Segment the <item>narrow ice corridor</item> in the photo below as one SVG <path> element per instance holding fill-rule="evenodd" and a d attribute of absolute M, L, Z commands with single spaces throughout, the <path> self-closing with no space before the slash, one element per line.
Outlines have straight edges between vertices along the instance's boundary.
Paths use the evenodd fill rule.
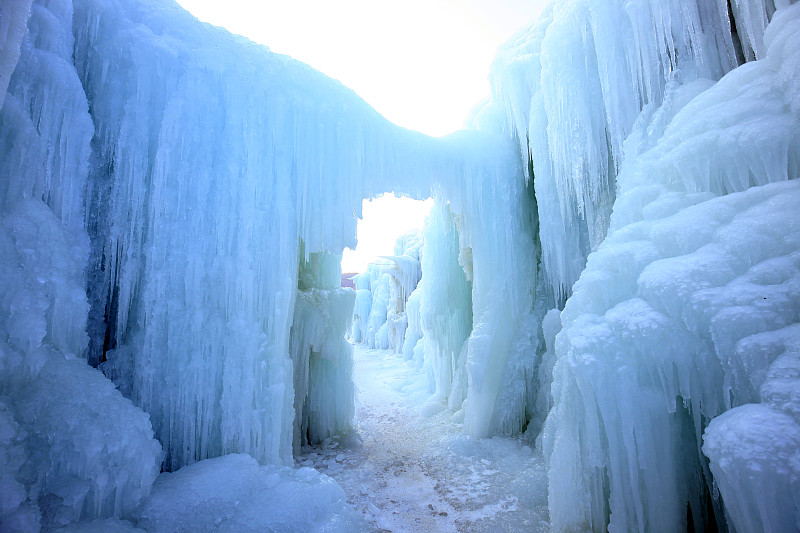
<path fill-rule="evenodd" d="M 464 435 L 456 416 L 448 411 L 443 403 L 430 400 L 423 369 L 388 350 L 372 350 L 355 344 L 354 377 L 357 390 L 355 427 L 353 431 L 340 437 L 329 439 L 319 446 L 305 446 L 296 460 L 298 466 L 310 466 L 335 479 L 346 492 L 348 500 L 374 531 L 410 532 L 414 531 L 451 532 L 549 531 L 547 504 L 547 478 L 541 454 L 533 450 L 520 438 L 495 437 L 490 439 L 473 439 Z"/>

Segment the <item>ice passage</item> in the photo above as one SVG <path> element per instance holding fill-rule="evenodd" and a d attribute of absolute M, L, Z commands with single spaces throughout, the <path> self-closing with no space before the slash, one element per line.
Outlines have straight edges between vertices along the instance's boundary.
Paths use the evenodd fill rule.
<path fill-rule="evenodd" d="M 490 75 L 494 95 L 472 118 L 472 129 L 435 139 L 389 124 L 350 90 L 299 62 L 197 21 L 170 0 L 4 0 L 0 13 L 0 531 L 350 531 L 368 528 L 333 478 L 293 462 L 302 447 L 348 433 L 354 416 L 353 348 L 344 338 L 391 349 L 424 369 L 429 405 L 439 405 L 475 447 L 498 435 L 512 437 L 543 457 L 551 531 L 800 531 L 800 175 L 800 5 L 788 0 L 557 0 L 527 29 L 500 48 Z M 357 291 L 340 288 L 339 255 L 354 242 L 361 201 L 388 191 L 437 202 L 422 234 L 403 239 L 385 265 L 359 276 Z M 531 497 L 531 476 L 521 478 L 517 498 Z"/>

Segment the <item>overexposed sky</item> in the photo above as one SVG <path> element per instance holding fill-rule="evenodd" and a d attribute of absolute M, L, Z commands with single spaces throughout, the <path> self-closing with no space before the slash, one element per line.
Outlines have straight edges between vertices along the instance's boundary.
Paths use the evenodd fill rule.
<path fill-rule="evenodd" d="M 394 245 L 397 237 L 415 230 L 422 230 L 425 218 L 433 206 L 433 200 L 418 201 L 406 197 L 398 198 L 391 194 L 385 194 L 371 201 L 365 200 L 363 206 L 363 218 L 358 221 L 357 231 L 358 245 L 355 251 L 346 248 L 343 253 L 342 264 L 342 272 L 365 272 L 368 263 L 375 261 L 378 257 L 394 255 Z"/>
<path fill-rule="evenodd" d="M 459 129 L 472 108 L 489 94 L 488 72 L 497 47 L 519 29 L 533 22 L 540 12 L 545 0 L 401 0 L 178 0 L 180 4 L 201 20 L 223 27 L 306 63 L 350 87 L 387 118 L 398 125 L 432 135 L 443 135 Z"/>
<path fill-rule="evenodd" d="M 497 47 L 521 28 L 534 22 L 548 0 L 177 0 L 181 5 L 201 20 L 227 29 L 306 63 L 351 88 L 389 120 L 401 126 L 435 136 L 441 136 L 462 128 L 465 120 L 475 105 L 489 95 L 488 72 Z M 374 203 L 378 208 L 364 206 L 364 217 L 358 224 L 358 255 L 345 250 L 343 271 L 363 271 L 366 264 L 380 255 L 392 255 L 395 239 L 412 228 L 421 228 L 430 205 L 422 209 L 412 200 L 389 197 Z"/>

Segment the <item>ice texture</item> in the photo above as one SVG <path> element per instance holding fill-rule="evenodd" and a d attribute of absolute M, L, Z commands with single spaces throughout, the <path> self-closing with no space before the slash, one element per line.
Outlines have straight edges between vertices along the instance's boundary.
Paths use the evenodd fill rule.
<path fill-rule="evenodd" d="M 412 293 L 417 289 L 421 276 L 421 267 L 420 260 L 423 237 L 420 232 L 411 232 L 397 238 L 395 245 L 395 255 L 382 257 L 368 265 L 367 271 L 357 275 L 353 278 L 357 288 L 356 305 L 353 316 L 352 338 L 354 342 L 366 344 L 370 348 L 391 349 L 396 353 L 403 353 L 409 321 L 406 308 Z M 418 328 L 411 333 L 418 338 L 422 335 Z"/>
<path fill-rule="evenodd" d="M 146 531 L 134 526 L 128 521 L 110 518 L 106 519 L 101 519 L 90 521 L 78 522 L 55 529 L 53 533 L 143 533 Z"/>
<path fill-rule="evenodd" d="M 1 13 L 3 106 L 0 112 L 0 327 L 0 396 L 2 428 L 0 439 L 0 527 L 5 531 L 35 531 L 77 520 L 116 516 L 131 512 L 148 493 L 159 471 L 162 455 L 147 416 L 114 388 L 113 384 L 81 358 L 87 346 L 88 303 L 85 271 L 91 247 L 85 224 L 88 163 L 93 127 L 85 96 L 72 62 L 73 40 L 71 25 L 72 10 L 70 2 L 5 2 Z"/>
<path fill-rule="evenodd" d="M 496 417 L 494 402 L 503 379 L 482 380 L 485 367 L 505 367 L 513 332 L 526 327 L 533 291 L 524 288 L 532 270 L 523 259 L 534 255 L 533 231 L 527 216 L 521 166 L 508 139 L 494 133 L 470 131 L 435 140 L 391 125 L 347 88 L 306 66 L 221 30 L 201 23 L 169 1 L 144 0 L 124 3 L 64 0 L 32 3 L 25 37 L 4 36 L 4 50 L 20 46 L 20 59 L 3 71 L 12 73 L 2 110 L 3 214 L 11 232 L 3 237 L 4 329 L 15 348 L 4 352 L 3 365 L 13 369 L 7 380 L 15 385 L 36 376 L 50 358 L 37 352 L 40 346 L 82 358 L 104 370 L 137 407 L 145 411 L 164 450 L 166 471 L 229 452 L 248 453 L 262 463 L 289 464 L 295 435 L 295 398 L 312 410 L 323 403 L 333 418 L 305 420 L 321 435 L 347 426 L 347 371 L 335 378 L 309 354 L 309 385 L 293 367 L 304 368 L 303 346 L 318 346 L 316 326 L 325 339 L 334 339 L 349 314 L 335 292 L 322 297 L 332 271 L 324 266 L 303 280 L 302 264 L 321 258 L 328 263 L 355 241 L 355 227 L 362 200 L 390 190 L 416 198 L 438 195 L 458 220 L 459 250 L 484 249 L 480 256 L 464 252 L 482 328 L 465 365 L 475 395 L 484 395 L 471 406 L 474 434 L 488 434 Z M 372 341 L 401 350 L 408 325 L 403 309 L 388 309 L 389 297 L 404 303 L 419 278 L 419 245 L 409 241 L 372 285 L 384 287 L 386 316 L 365 333 Z M 135 459 L 145 466 L 157 462 L 152 440 Z M 331 386 L 343 395 L 340 408 L 324 403 Z M 321 322 L 303 331 L 301 321 L 325 308 Z M 298 316 L 296 353 L 289 348 L 295 309 Z M 34 247 L 9 242 L 21 236 L 40 243 Z M 144 495 L 150 466 L 139 468 Z M 87 507 L 106 509 L 105 494 Z M 147 442 L 147 429 L 137 422 L 133 426 Z M 123 401 L 108 389 L 102 396 Z M 125 515 L 127 503 L 111 513 Z M 348 367 L 344 349 L 341 368 Z"/>
<path fill-rule="evenodd" d="M 555 341 L 558 355 L 553 378 L 554 406 L 545 429 L 544 444 L 550 455 L 550 500 L 553 525 L 568 530 L 602 526 L 610 512 L 609 528 L 648 531 L 672 531 L 686 527 L 686 505 L 690 505 L 696 528 L 701 526 L 711 481 L 700 447 L 706 423 L 730 407 L 760 400 L 751 381 L 765 372 L 768 361 L 740 345 L 754 335 L 782 328 L 798 320 L 800 296 L 799 243 L 800 217 L 786 217 L 800 201 L 800 182 L 793 181 L 756 187 L 685 208 L 666 218 L 637 222 L 609 236 L 588 264 L 562 314 L 564 329 Z M 704 448 L 713 461 L 730 464 L 738 454 L 762 456 L 764 469 L 773 471 L 777 460 L 758 446 L 747 452 L 713 443 Z M 726 508 L 736 505 L 737 494 L 718 481 Z M 743 461 L 727 474 L 747 486 Z M 736 530 L 753 530 L 733 519 Z M 670 243 L 664 236 L 689 236 Z M 746 439 L 738 439 L 738 448 L 748 449 Z M 775 436 L 774 445 L 780 447 L 784 437 Z M 749 497 L 761 500 L 766 493 L 755 493 Z M 639 277 L 632 285 L 620 281 Z"/>
<path fill-rule="evenodd" d="M 421 285 L 418 308 L 414 310 L 424 340 L 424 362 L 432 371 L 434 381 L 432 389 L 441 400 L 446 401 L 452 410 L 460 409 L 466 396 L 468 383 L 466 374 L 465 345 L 472 329 L 472 286 L 459 262 L 459 237 L 455 219 L 447 206 L 436 201 L 426 222 L 424 234 L 424 253 L 422 261 L 423 281 Z"/>
<path fill-rule="evenodd" d="M 116 516 L 131 512 L 147 494 L 161 466 L 161 446 L 154 438 L 148 416 L 124 398 L 109 380 L 79 357 L 88 341 L 85 329 L 88 309 L 83 272 L 89 246 L 69 233 L 41 199 L 18 200 L 0 219 L 0 265 L 2 293 L 0 323 L 0 396 L 3 407 L 2 457 L 0 521 L 6 531 L 37 531 L 44 514 L 46 524 L 56 525 L 79 519 Z"/>
<path fill-rule="evenodd" d="M 354 415 L 353 360 L 353 346 L 344 339 L 345 333 L 351 329 L 355 295 L 352 289 L 339 287 L 341 276 L 341 257 L 323 253 L 310 254 L 308 262 L 301 258 L 298 288 L 290 337 L 290 351 L 293 363 L 294 413 L 293 448 L 297 453 L 304 444 L 317 444 L 334 435 L 350 429 Z"/>
<path fill-rule="evenodd" d="M 162 474 L 156 482 L 152 494 L 137 513 L 137 525 L 150 533 L 207 532 L 278 532 L 301 531 L 325 533 L 358 531 L 361 526 L 360 516 L 347 504 L 344 491 L 330 478 L 310 468 L 293 469 L 279 466 L 261 466 L 252 458 L 245 455 L 233 454 L 202 461 L 174 472 Z"/>
<path fill-rule="evenodd" d="M 11 76 L 14 71 L 21 54 L 21 45 L 27 31 L 27 24 L 31 14 L 32 0 L 22 0 L 15 2 L 4 2 L 0 10 L 0 109 L 2 109 Z"/>
<path fill-rule="evenodd" d="M 17 417 L 28 432 L 28 460 L 36 469 L 36 483 L 42 486 L 39 503 L 46 515 L 55 523 L 67 523 L 78 519 L 129 515 L 149 493 L 152 484 L 160 470 L 162 456 L 160 444 L 154 440 L 148 416 L 122 396 L 98 370 L 90 368 L 83 359 L 75 358 L 67 359 L 62 354 L 53 354 L 32 383 L 16 393 Z"/>
<path fill-rule="evenodd" d="M 582 0 L 567 0 L 551 3 L 538 22 L 499 49 L 492 68 L 493 102 L 505 110 L 507 128 L 518 140 L 527 180 L 533 180 L 539 214 L 543 269 L 555 300 L 563 302 L 582 271 L 588 254 L 596 249 L 606 235 L 617 190 L 616 181 L 624 158 L 624 145 L 642 109 L 661 105 L 671 84 L 687 83 L 700 79 L 717 80 L 741 62 L 735 50 L 743 48 L 737 35 L 732 35 L 727 2 L 633 0 L 629 1 L 589 2 Z M 743 14 L 767 11 L 766 2 L 736 2 L 737 13 L 754 25 L 758 16 Z M 760 29 L 762 35 L 765 24 L 762 19 Z M 754 4 L 752 11 L 743 4 Z"/>
<path fill-rule="evenodd" d="M 711 518 L 741 531 L 779 530 L 797 522 L 792 444 L 797 432 L 792 412 L 792 370 L 780 370 L 781 379 L 761 388 L 773 356 L 760 343 L 774 343 L 781 330 L 798 322 L 797 263 L 800 228 L 797 179 L 800 175 L 798 93 L 800 6 L 787 4 L 775 11 L 770 24 L 747 19 L 763 34 L 763 48 L 753 36 L 731 35 L 726 14 L 703 2 L 609 3 L 563 2 L 555 5 L 538 24 L 509 44 L 495 63 L 495 86 L 530 169 L 538 207 L 543 273 L 556 304 L 570 295 L 561 314 L 562 330 L 556 337 L 552 386 L 553 404 L 541 438 L 549 464 L 549 493 L 552 528 L 559 531 L 670 531 L 707 527 Z M 786 433 L 771 440 L 758 433 L 759 420 Z M 755 46 L 757 60 L 742 64 L 735 51 Z M 598 61 L 611 57 L 617 62 L 586 75 Z M 750 472 L 761 469 L 770 488 L 762 488 Z M 737 412 L 738 406 L 755 402 L 757 406 Z M 612 33 L 601 29 L 611 23 L 618 29 Z M 768 404 L 774 389 L 777 409 Z"/>
<path fill-rule="evenodd" d="M 721 524 L 739 532 L 798 528 L 797 340 L 800 236 L 800 4 L 791 1 L 561 0 L 500 49 L 491 73 L 493 98 L 473 115 L 475 129 L 435 139 L 391 125 L 347 88 L 305 65 L 197 20 L 169 0 L 24 0 L 0 3 L 0 458 L 0 519 L 5 530 L 49 528 L 214 527 L 182 513 L 202 496 L 209 520 L 237 515 L 236 500 L 273 527 L 349 527 L 337 487 L 311 471 L 286 471 L 295 447 L 347 429 L 353 420 L 352 354 L 342 335 L 402 354 L 425 368 L 433 400 L 454 410 L 472 437 L 522 433 L 542 447 L 548 462 L 550 516 L 553 531 L 672 531 Z M 353 244 L 362 200 L 388 191 L 437 202 L 424 232 L 400 240 L 394 254 L 356 278 L 357 293 L 339 288 L 339 254 Z M 283 522 L 279 491 L 312 500 L 292 522 Z M 146 498 L 159 470 L 163 446 L 165 473 L 136 523 L 133 510 Z M 192 479 L 218 488 L 192 495 Z"/>
<path fill-rule="evenodd" d="M 494 338 L 497 322 L 519 327 L 523 309 L 531 306 L 532 291 L 516 290 L 530 269 L 512 258 L 533 255 L 515 244 L 533 241 L 516 191 L 523 183 L 521 169 L 509 140 L 487 132 L 466 132 L 437 140 L 390 125 L 351 91 L 306 66 L 216 28 L 203 25 L 172 4 L 145 0 L 118 5 L 82 0 L 74 3 L 75 65 L 89 102 L 95 127 L 87 202 L 93 247 L 90 262 L 90 363 L 109 359 L 108 369 L 133 368 L 132 379 L 116 377 L 137 405 L 150 414 L 156 434 L 167 452 L 166 468 L 172 469 L 204 458 L 231 452 L 249 453 L 261 462 L 288 463 L 292 453 L 294 384 L 289 338 L 299 261 L 323 252 L 335 255 L 355 243 L 355 226 L 362 200 L 390 190 L 420 199 L 438 192 L 462 218 L 460 237 L 464 248 L 485 241 L 487 253 L 476 260 L 476 294 L 485 294 L 482 301 L 509 301 L 510 308 L 485 309 L 486 335 Z M 392 291 L 407 292 L 414 277 L 414 262 L 397 255 L 385 280 L 373 285 L 373 302 L 366 327 L 359 330 L 371 345 L 402 347 L 403 315 L 387 308 Z M 491 360 L 503 367 L 508 334 L 486 351 L 475 351 L 479 371 Z M 500 271 L 510 298 L 487 296 L 497 289 L 492 277 Z M 475 433 L 488 434 L 490 412 L 482 414 Z M 377 292 L 385 291 L 386 303 L 375 305 Z"/>

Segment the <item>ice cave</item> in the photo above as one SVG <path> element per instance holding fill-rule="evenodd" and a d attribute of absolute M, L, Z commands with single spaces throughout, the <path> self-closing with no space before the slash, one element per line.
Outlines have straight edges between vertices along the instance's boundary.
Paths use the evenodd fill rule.
<path fill-rule="evenodd" d="M 1 0 L 0 5 L 0 532 L 342 531 L 777 532 L 800 531 L 800 176 L 800 4 L 790 0 L 553 0 L 541 16 L 498 49 L 489 76 L 493 93 L 463 131 L 435 138 L 391 124 L 350 89 L 305 64 L 196 19 L 171 0 Z M 373 445 L 389 458 L 382 487 L 443 498 L 426 523 L 379 517 L 390 502 L 375 500 L 365 472 L 345 469 L 360 393 L 394 364 L 421 415 L 417 441 L 450 454 L 450 462 L 412 464 L 395 453 L 392 430 Z M 341 251 L 354 245 L 363 200 L 388 192 L 435 202 L 422 231 L 397 240 L 394 254 L 354 278 L 355 288 L 341 288 Z M 393 486 L 394 476 L 416 468 L 441 470 L 436 487 Z M 476 495 L 490 499 L 505 486 L 509 495 L 476 507 Z M 363 361 L 371 374 L 354 378 L 354 358 Z"/>

